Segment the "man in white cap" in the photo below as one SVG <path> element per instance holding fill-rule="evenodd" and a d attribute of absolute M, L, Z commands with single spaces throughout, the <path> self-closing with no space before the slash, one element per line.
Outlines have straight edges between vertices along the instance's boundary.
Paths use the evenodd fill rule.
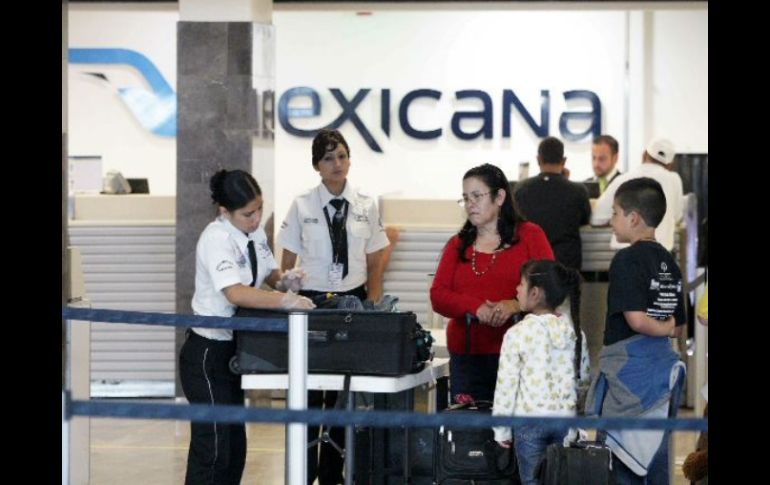
<path fill-rule="evenodd" d="M 593 209 L 591 219 L 591 226 L 604 226 L 608 225 L 612 216 L 612 206 L 616 190 L 624 182 L 631 179 L 645 177 L 653 178 L 661 184 L 666 198 L 666 211 L 662 221 L 655 230 L 655 239 L 670 252 L 673 248 L 676 225 L 683 218 L 683 188 L 681 179 L 678 173 L 669 170 L 668 166 L 673 160 L 675 153 L 673 142 L 663 138 L 654 138 L 647 145 L 641 165 L 615 178 L 597 201 Z M 614 250 L 629 246 L 625 243 L 619 243 L 613 234 L 610 245 Z"/>

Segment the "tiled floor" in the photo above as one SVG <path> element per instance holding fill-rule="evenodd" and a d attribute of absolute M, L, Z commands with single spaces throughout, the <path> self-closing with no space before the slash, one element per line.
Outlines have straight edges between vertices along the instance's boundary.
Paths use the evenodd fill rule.
<path fill-rule="evenodd" d="M 185 422 L 139 420 L 93 419 L 91 426 L 91 485 L 157 485 L 180 484 L 184 482 L 185 469 L 189 439 L 189 424 Z M 284 436 L 283 425 L 247 425 L 248 452 L 243 484 L 282 485 L 284 481 Z"/>
<path fill-rule="evenodd" d="M 91 485 L 159 485 L 180 484 L 184 482 L 187 448 L 189 441 L 189 424 L 185 422 L 149 420 L 92 418 L 91 423 Z M 284 429 L 282 425 L 249 424 L 247 428 L 248 442 L 247 462 L 242 484 L 279 485 L 284 483 Z M 675 433 L 674 441 L 676 470 L 674 485 L 685 485 L 689 483 L 681 474 L 681 464 L 687 454 L 694 449 L 696 433 Z M 692 417 L 694 412 L 681 409 L 680 417 Z M 284 402 L 275 400 L 271 403 L 275 407 L 282 407 Z"/>

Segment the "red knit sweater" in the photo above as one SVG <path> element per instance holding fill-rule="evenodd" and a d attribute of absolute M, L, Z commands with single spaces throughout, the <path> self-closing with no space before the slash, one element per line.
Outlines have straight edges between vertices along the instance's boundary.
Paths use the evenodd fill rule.
<path fill-rule="evenodd" d="M 451 319 L 447 328 L 447 346 L 450 353 L 465 354 L 465 313 L 476 314 L 477 308 L 487 300 L 494 301 L 515 299 L 517 286 L 520 280 L 520 268 L 527 261 L 533 259 L 554 259 L 554 254 L 543 230 L 534 223 L 525 222 L 518 225 L 519 242 L 499 253 L 493 265 L 481 276 L 477 276 L 471 269 L 472 246 L 466 249 L 467 262 L 461 262 L 458 252 L 461 241 L 456 235 L 447 243 L 438 266 L 430 293 L 433 309 L 440 314 Z M 499 354 L 503 337 L 510 325 L 496 327 L 474 324 L 471 329 L 471 354 Z M 482 273 L 490 264 L 493 254 L 476 253 L 476 269 Z"/>

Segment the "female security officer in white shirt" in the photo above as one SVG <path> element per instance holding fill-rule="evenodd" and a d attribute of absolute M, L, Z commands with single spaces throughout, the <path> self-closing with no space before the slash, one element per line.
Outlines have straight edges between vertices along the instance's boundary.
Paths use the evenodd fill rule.
<path fill-rule="evenodd" d="M 352 188 L 346 181 L 350 165 L 350 149 L 340 131 L 323 129 L 317 134 L 312 143 L 312 165 L 322 178 L 318 186 L 295 198 L 281 227 L 278 240 L 283 249 L 281 268 L 285 270 L 295 267 L 297 256 L 301 256 L 301 268 L 308 274 L 300 294 L 311 297 L 326 293 L 349 294 L 378 303 L 383 293 L 381 258 L 389 242 L 381 223 L 375 199 Z M 336 484 L 342 482 L 342 460 L 338 452 L 325 442 L 321 447 L 317 473 L 320 485 Z M 338 392 L 330 391 L 310 391 L 308 397 L 308 408 L 319 408 L 325 403 L 327 408 L 333 407 Z M 309 450 L 308 483 L 312 485 L 316 474 L 314 447 Z M 332 440 L 341 445 L 344 438 L 343 428 L 331 428 L 330 433 Z M 318 427 L 308 427 L 308 437 L 311 441 L 318 436 Z M 339 209 L 341 222 L 336 226 L 335 214 Z M 345 228 L 341 231 L 334 229 L 340 226 Z"/>
<path fill-rule="evenodd" d="M 312 149 L 312 163 L 322 180 L 318 186 L 295 198 L 281 227 L 278 240 L 283 249 L 281 268 L 286 270 L 294 267 L 299 254 L 302 268 L 307 273 L 302 294 L 321 293 L 355 294 L 361 298 L 377 302 L 382 298 L 382 275 L 380 259 L 389 242 L 381 222 L 375 199 L 360 192 L 347 184 L 347 175 L 350 168 L 350 153 L 347 142 L 338 130 L 321 130 L 314 139 Z M 344 263 L 335 257 L 330 224 L 332 218 L 337 209 L 332 205 L 334 200 L 345 200 L 343 211 L 345 220 L 348 269 L 338 268 Z"/>
<path fill-rule="evenodd" d="M 211 197 L 219 209 L 219 217 L 209 224 L 201 234 L 196 249 L 196 277 L 192 308 L 196 315 L 231 317 L 238 306 L 257 308 L 296 308 L 309 309 L 315 307 L 310 300 L 290 292 L 286 293 L 258 289 L 263 282 L 275 288 L 285 289 L 290 279 L 282 275 L 268 246 L 264 230 L 259 228 L 263 207 L 261 191 L 255 179 L 248 173 L 241 170 L 228 171 L 220 169 L 210 180 Z M 187 330 L 187 338 L 180 351 L 180 378 L 185 395 L 190 403 L 221 404 L 242 404 L 244 399 L 239 377 L 230 371 L 229 362 L 235 351 L 232 329 L 195 328 Z M 231 424 L 192 422 L 185 484 L 240 484 L 246 453 L 246 437 L 244 423 Z M 256 259 L 256 266 L 252 261 L 251 253 Z"/>

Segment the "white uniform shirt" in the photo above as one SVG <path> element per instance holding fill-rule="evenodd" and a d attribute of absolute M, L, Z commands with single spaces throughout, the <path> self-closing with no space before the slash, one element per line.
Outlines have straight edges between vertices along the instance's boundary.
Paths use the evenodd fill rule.
<path fill-rule="evenodd" d="M 333 262 L 333 253 L 329 227 L 323 209 L 326 206 L 330 221 L 337 210 L 328 202 L 336 197 L 322 183 L 294 199 L 278 235 L 278 241 L 281 246 L 301 257 L 301 266 L 308 275 L 303 288 L 308 290 L 341 292 L 351 290 L 366 283 L 368 277 L 366 255 L 387 247 L 389 242 L 381 222 L 377 206 L 374 199 L 352 188 L 348 180 L 340 197 L 345 198 L 348 202 L 348 212 L 346 223 L 348 250 L 348 273 L 338 287 L 332 287 L 329 278 L 330 266 Z"/>
<path fill-rule="evenodd" d="M 612 207 L 615 194 L 619 186 L 627 180 L 644 177 L 652 178 L 660 183 L 666 198 L 666 211 L 660 224 L 655 230 L 655 239 L 670 252 L 674 246 L 674 237 L 676 226 L 683 218 L 683 190 L 681 178 L 676 172 L 669 171 L 664 167 L 656 163 L 647 162 L 626 173 L 622 174 L 616 177 L 597 201 L 592 211 L 591 225 L 600 226 L 609 224 L 612 214 Z M 628 243 L 619 243 L 613 233 L 610 246 L 613 250 L 628 247 Z"/>
<path fill-rule="evenodd" d="M 229 286 L 240 283 L 248 287 L 253 279 L 247 248 L 248 241 L 253 239 L 257 258 L 257 276 L 254 287 L 259 288 L 267 276 L 278 266 L 268 245 L 265 232 L 261 227 L 247 236 L 224 218 L 220 217 L 207 225 L 199 238 L 196 249 L 196 264 L 195 291 L 192 301 L 192 309 L 196 315 L 230 317 L 234 314 L 236 306 L 229 302 L 222 290 Z M 202 336 L 216 340 L 232 340 L 232 330 L 194 327 L 194 331 Z"/>

